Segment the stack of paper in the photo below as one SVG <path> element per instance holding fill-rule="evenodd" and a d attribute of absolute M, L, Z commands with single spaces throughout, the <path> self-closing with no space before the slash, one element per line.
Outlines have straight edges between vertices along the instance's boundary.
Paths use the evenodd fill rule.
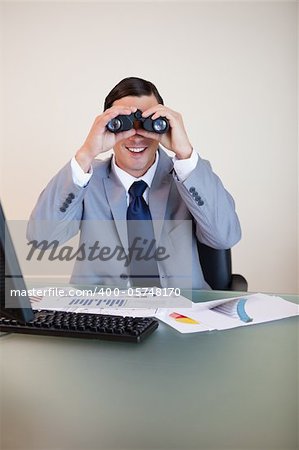
<path fill-rule="evenodd" d="M 235 298 L 225 299 L 202 303 L 192 303 L 192 308 L 182 309 L 159 309 L 156 315 L 156 317 L 182 333 L 191 333 L 212 330 L 221 330 L 257 324 L 281 319 L 298 315 L 299 311 L 298 305 L 276 296 L 271 296 L 264 294 L 253 294 Z"/>
<path fill-rule="evenodd" d="M 222 330 L 268 322 L 298 315 L 299 311 L 298 305 L 278 297 L 259 293 L 244 296 L 199 303 L 194 303 L 184 297 L 168 297 L 167 302 L 162 298 L 150 296 L 146 297 L 123 295 L 116 298 L 99 296 L 94 296 L 90 298 L 72 297 L 67 291 L 61 296 L 54 296 L 32 297 L 32 309 L 42 309 L 63 310 L 81 313 L 88 313 L 140 317 L 152 316 L 157 318 L 182 333 L 191 333 L 215 330 Z"/>

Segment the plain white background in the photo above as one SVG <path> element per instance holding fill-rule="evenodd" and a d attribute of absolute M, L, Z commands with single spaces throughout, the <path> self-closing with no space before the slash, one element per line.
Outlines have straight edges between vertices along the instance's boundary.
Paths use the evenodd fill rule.
<path fill-rule="evenodd" d="M 8 219 L 27 219 L 40 192 L 49 180 L 73 155 L 83 142 L 96 115 L 101 113 L 105 96 L 118 81 L 127 76 L 138 76 L 155 82 L 167 106 L 182 113 L 191 142 L 203 158 L 210 160 L 214 170 L 234 197 L 243 232 L 243 239 L 233 250 L 233 271 L 245 274 L 251 291 L 298 293 L 298 213 L 297 110 L 297 3 L 293 1 L 261 2 L 108 2 L 6 2 L 1 3 L 1 48 L 2 52 L 1 99 L 1 196 Z"/>

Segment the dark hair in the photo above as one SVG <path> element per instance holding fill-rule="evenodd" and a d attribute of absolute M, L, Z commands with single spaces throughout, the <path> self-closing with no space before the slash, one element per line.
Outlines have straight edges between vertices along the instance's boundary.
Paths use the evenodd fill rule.
<path fill-rule="evenodd" d="M 104 106 L 104 110 L 110 108 L 116 100 L 120 99 L 127 96 L 135 96 L 139 97 L 145 95 L 149 96 L 152 94 L 155 96 L 159 104 L 164 104 L 163 100 L 154 84 L 149 81 L 140 78 L 134 77 L 129 77 L 120 81 L 110 92 L 107 96 L 105 100 Z"/>

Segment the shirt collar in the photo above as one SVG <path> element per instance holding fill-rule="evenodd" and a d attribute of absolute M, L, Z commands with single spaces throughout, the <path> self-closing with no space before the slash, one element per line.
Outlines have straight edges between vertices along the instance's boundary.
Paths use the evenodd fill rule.
<path fill-rule="evenodd" d="M 117 166 L 115 160 L 115 156 L 113 153 L 112 162 L 112 168 L 119 179 L 125 188 L 127 193 L 131 186 L 135 181 L 139 181 L 142 180 L 146 182 L 149 187 L 150 188 L 156 171 L 159 159 L 159 153 L 157 150 L 156 155 L 155 161 L 153 164 L 144 175 L 138 178 L 134 177 L 122 169 Z"/>

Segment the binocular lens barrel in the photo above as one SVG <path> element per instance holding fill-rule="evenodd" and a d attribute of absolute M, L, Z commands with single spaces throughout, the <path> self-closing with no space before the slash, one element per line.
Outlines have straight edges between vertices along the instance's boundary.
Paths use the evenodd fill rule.
<path fill-rule="evenodd" d="M 115 132 L 117 131 L 121 128 L 122 124 L 122 123 L 118 118 L 114 118 L 108 122 L 107 127 L 110 130 L 108 131 Z"/>
<path fill-rule="evenodd" d="M 159 133 L 159 132 L 164 131 L 167 127 L 167 122 L 163 119 L 159 118 L 155 120 L 154 120 L 152 125 L 154 130 L 155 131 Z"/>

